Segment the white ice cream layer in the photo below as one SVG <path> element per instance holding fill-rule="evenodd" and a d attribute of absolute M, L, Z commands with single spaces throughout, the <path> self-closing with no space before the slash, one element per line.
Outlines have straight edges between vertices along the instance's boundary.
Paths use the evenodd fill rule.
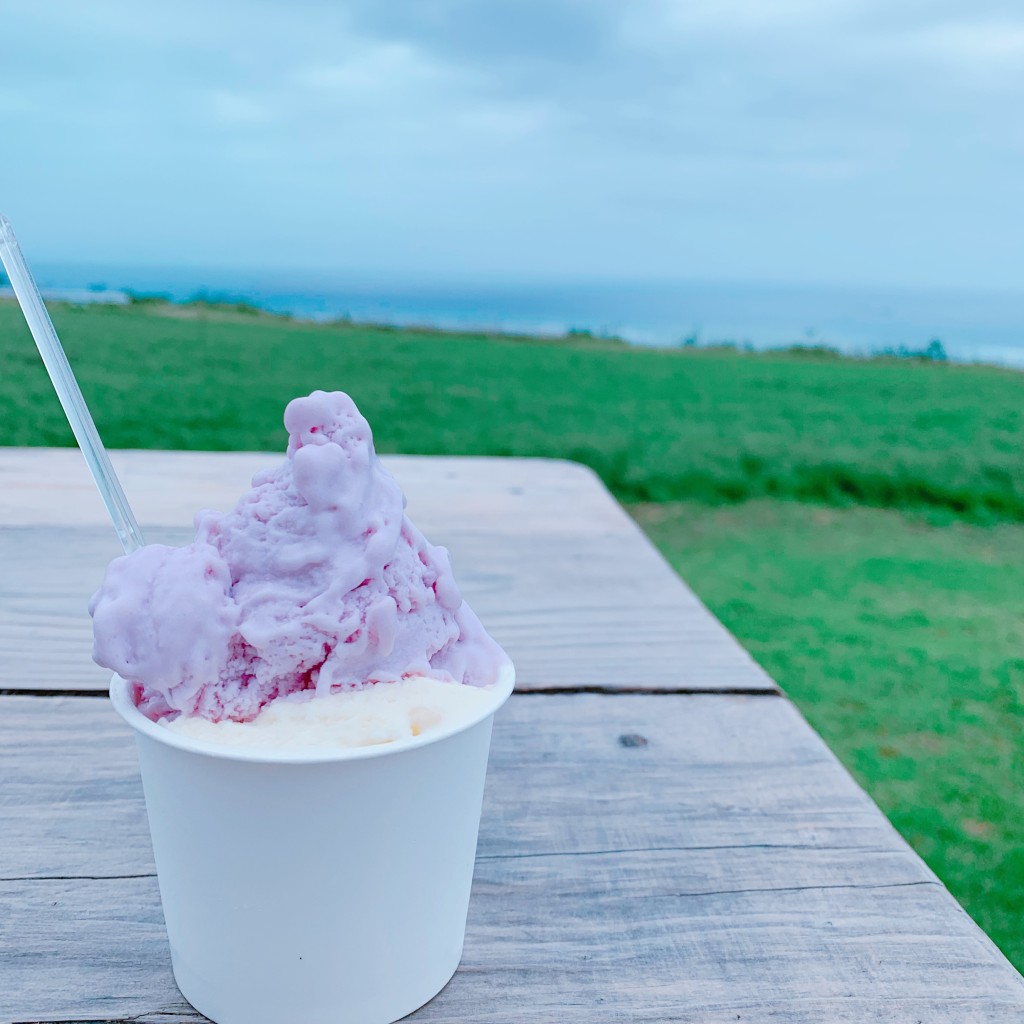
<path fill-rule="evenodd" d="M 418 676 L 393 682 L 382 682 L 362 689 L 315 697 L 299 694 L 274 700 L 252 721 L 244 723 L 229 721 L 212 722 L 199 716 L 184 716 L 161 722 L 166 728 L 197 740 L 228 747 L 290 752 L 372 746 L 426 734 L 440 726 L 451 727 L 472 719 L 494 704 L 494 690 Z"/>

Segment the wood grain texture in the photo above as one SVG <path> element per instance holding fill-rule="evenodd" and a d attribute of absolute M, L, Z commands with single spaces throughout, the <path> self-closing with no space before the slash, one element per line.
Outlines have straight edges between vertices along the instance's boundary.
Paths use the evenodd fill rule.
<path fill-rule="evenodd" d="M 449 987 L 413 1019 L 428 1021 L 605 1021 L 926 1022 L 1017 1021 L 1024 1019 L 1024 982 L 894 831 L 785 700 L 761 697 L 515 695 L 496 723 L 464 962 Z M 10 1021 L 195 1021 L 171 981 L 131 736 L 102 699 L 0 697 L 0 830 L 0 1019 Z"/>
<path fill-rule="evenodd" d="M 386 461 L 409 495 L 409 513 L 432 541 L 449 547 L 464 596 L 517 664 L 519 690 L 577 689 L 774 691 L 774 683 L 695 597 L 590 471 L 575 464 L 549 460 L 391 457 Z M 90 661 L 91 636 L 86 604 L 108 561 L 120 551 L 78 451 L 61 449 L 0 449 L 0 562 L 5 568 L 0 591 L 0 690 L 105 690 L 109 676 Z M 114 452 L 113 459 L 150 540 L 178 544 L 190 539 L 192 514 L 201 507 L 229 508 L 254 473 L 280 457 L 249 453 Z"/>

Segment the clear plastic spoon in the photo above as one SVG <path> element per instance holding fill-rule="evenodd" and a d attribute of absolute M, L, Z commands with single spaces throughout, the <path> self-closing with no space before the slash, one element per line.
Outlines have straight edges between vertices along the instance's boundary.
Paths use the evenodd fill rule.
<path fill-rule="evenodd" d="M 0 258 L 71 427 L 126 553 L 133 551 L 145 544 L 141 531 L 106 452 L 80 389 L 7 217 L 0 215 Z"/>

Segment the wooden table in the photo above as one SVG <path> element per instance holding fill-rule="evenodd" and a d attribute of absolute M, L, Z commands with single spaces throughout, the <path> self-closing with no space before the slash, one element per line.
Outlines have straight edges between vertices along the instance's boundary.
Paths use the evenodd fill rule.
<path fill-rule="evenodd" d="M 900 838 L 777 688 L 673 573 L 589 470 L 557 461 L 389 457 L 386 461 L 408 492 L 410 514 L 432 540 L 449 546 L 464 594 L 519 666 L 520 688 L 496 722 L 463 965 L 450 985 L 413 1019 L 428 1021 L 957 1022 L 1024 1021 L 1024 981 Z M 0 880 L 0 1022 L 190 1022 L 202 1019 L 180 998 L 171 975 L 133 742 L 104 699 L 106 673 L 91 664 L 86 600 L 118 546 L 76 451 L 0 449 Z M 226 508 L 273 455 L 123 452 L 114 460 L 150 540 L 183 542 L 197 507 Z"/>

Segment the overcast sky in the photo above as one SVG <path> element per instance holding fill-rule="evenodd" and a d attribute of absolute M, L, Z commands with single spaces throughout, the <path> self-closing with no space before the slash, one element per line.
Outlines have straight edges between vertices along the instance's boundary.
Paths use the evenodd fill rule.
<path fill-rule="evenodd" d="M 0 202 L 34 261 L 340 271 L 387 277 L 492 280 L 669 279 L 1024 288 L 1024 6 L 1017 0 L 427 0 L 179 0 L 175 4 L 116 0 L 0 0 Z"/>

